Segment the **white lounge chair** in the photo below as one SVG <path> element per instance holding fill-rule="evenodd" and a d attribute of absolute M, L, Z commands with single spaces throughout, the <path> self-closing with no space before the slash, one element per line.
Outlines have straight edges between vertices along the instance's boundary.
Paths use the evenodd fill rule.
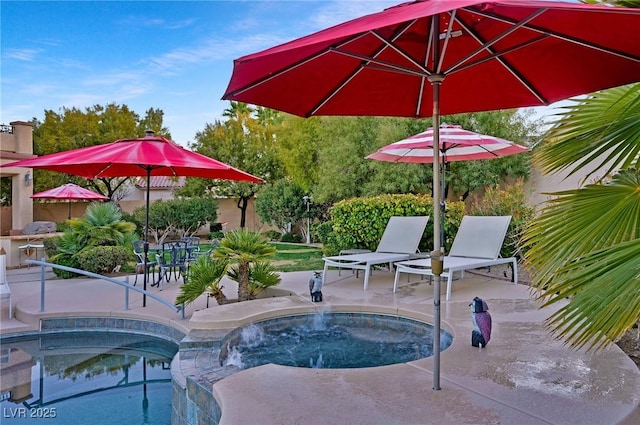
<path fill-rule="evenodd" d="M 368 282 L 372 266 L 380 264 L 390 264 L 390 270 L 393 263 L 410 259 L 412 254 L 416 253 L 429 216 L 414 216 L 412 217 L 391 217 L 375 252 L 363 253 L 325 257 L 324 261 L 323 284 L 325 283 L 328 267 L 335 267 L 339 269 L 345 269 L 364 270 L 364 289 L 368 289 Z"/>
<path fill-rule="evenodd" d="M 465 270 L 487 267 L 494 265 L 511 263 L 513 268 L 513 281 L 517 284 L 517 261 L 515 257 L 503 258 L 499 257 L 501 248 L 512 216 L 464 216 L 455 237 L 449 254 L 444 257 L 443 272 L 442 276 L 447 278 L 447 285 L 446 300 L 450 300 L 453 275 L 455 271 L 460 271 L 463 279 Z M 393 290 L 395 292 L 397 288 L 400 273 L 414 274 L 432 276 L 430 259 L 419 259 L 395 263 L 396 271 Z"/>

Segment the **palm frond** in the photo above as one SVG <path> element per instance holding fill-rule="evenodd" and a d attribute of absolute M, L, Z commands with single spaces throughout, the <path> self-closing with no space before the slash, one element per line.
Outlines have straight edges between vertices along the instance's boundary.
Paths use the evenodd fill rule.
<path fill-rule="evenodd" d="M 592 184 L 580 189 L 555 193 L 557 197 L 551 200 L 538 217 L 534 218 L 525 229 L 523 243 L 526 253 L 526 264 L 534 273 L 532 285 L 539 288 L 545 288 L 561 278 L 560 271 L 569 264 L 594 252 L 619 243 L 640 238 L 640 170 L 627 170 L 616 175 L 608 184 Z"/>
<path fill-rule="evenodd" d="M 187 282 L 182 285 L 181 290 L 176 299 L 175 305 L 191 303 L 206 292 L 213 293 L 220 289 L 220 281 L 227 271 L 228 263 L 225 259 L 213 259 L 207 256 L 201 256 L 195 262 L 190 265 L 189 275 L 190 277 Z"/>
<path fill-rule="evenodd" d="M 252 292 L 255 293 L 266 288 L 278 285 L 281 281 L 280 275 L 276 272 L 274 267 L 268 262 L 257 262 L 252 264 L 250 271 L 249 285 Z"/>
<path fill-rule="evenodd" d="M 258 233 L 249 231 L 245 229 L 240 228 L 226 234 L 214 252 L 214 256 L 221 258 L 227 258 L 231 261 L 243 263 L 248 263 L 256 261 L 263 261 L 269 258 L 275 254 L 276 249 L 269 244 L 267 240 Z"/>
<path fill-rule="evenodd" d="M 586 179 L 604 168 L 606 174 L 611 174 L 615 169 L 637 167 L 640 150 L 640 127 L 637 120 L 640 115 L 640 82 L 629 85 L 593 93 L 587 99 L 577 100 L 574 106 L 566 107 L 564 112 L 558 114 L 560 118 L 544 137 L 544 142 L 534 152 L 534 162 L 546 173 L 555 172 L 567 169 L 570 176 L 589 165 L 596 166 L 587 173 Z"/>
<path fill-rule="evenodd" d="M 635 239 L 598 251 L 568 265 L 559 271 L 561 277 L 551 282 L 549 287 L 539 295 L 547 300 L 544 305 L 549 305 L 569 297 L 572 301 L 551 316 L 547 321 L 547 325 L 554 329 L 557 337 L 566 340 L 573 346 L 579 348 L 584 346 L 597 349 L 603 348 L 621 337 L 640 319 L 640 239 Z"/>

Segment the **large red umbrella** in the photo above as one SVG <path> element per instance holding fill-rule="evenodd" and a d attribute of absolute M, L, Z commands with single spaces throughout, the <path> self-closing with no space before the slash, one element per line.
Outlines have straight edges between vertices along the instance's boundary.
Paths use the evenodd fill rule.
<path fill-rule="evenodd" d="M 39 199 L 60 200 L 68 200 L 69 208 L 68 218 L 71 218 L 71 200 L 80 201 L 105 201 L 110 199 L 110 198 L 101 194 L 92 191 L 72 183 L 68 183 L 61 186 L 51 189 L 33 194 L 31 198 Z"/>
<path fill-rule="evenodd" d="M 7 167 L 24 167 L 56 171 L 88 178 L 146 176 L 147 181 L 145 230 L 144 234 L 145 270 L 148 259 L 148 238 L 150 194 L 149 189 L 151 176 L 182 176 L 244 181 L 262 183 L 262 179 L 211 158 L 186 149 L 174 142 L 163 137 L 156 136 L 150 131 L 145 137 L 130 139 L 121 139 L 110 143 L 71 150 L 19 161 L 3 165 Z M 147 289 L 147 274 L 144 272 L 144 289 Z M 143 306 L 146 306 L 146 296 L 143 296 Z"/>
<path fill-rule="evenodd" d="M 640 9 L 529 0 L 427 0 L 404 3 L 377 13 L 361 17 L 275 47 L 234 60 L 233 74 L 223 98 L 255 104 L 307 117 L 314 115 L 346 115 L 432 117 L 436 141 L 439 137 L 440 115 L 477 111 L 544 105 L 573 96 L 634 82 L 640 80 L 640 46 L 636 32 L 640 25 Z M 439 347 L 435 338 L 439 338 L 439 292 L 433 294 L 437 325 L 434 332 L 434 388 L 439 389 Z M 434 168 L 434 199 L 439 199 L 439 156 L 436 142 Z M 434 210 L 434 249 L 440 249 L 439 212 Z M 434 291 L 440 291 L 437 277 Z"/>
<path fill-rule="evenodd" d="M 481 134 L 466 130 L 458 125 L 441 125 L 439 133 L 439 153 L 442 166 L 442 187 L 441 192 L 443 199 L 445 192 L 445 176 L 446 164 L 450 162 L 492 159 L 513 155 L 529 151 L 529 148 L 501 138 Z M 425 131 L 402 140 L 384 146 L 365 158 L 388 162 L 419 163 L 433 163 L 435 154 L 434 143 L 434 132 L 432 126 Z M 444 215 L 445 203 L 442 199 L 441 204 L 441 241 L 444 242 Z"/>

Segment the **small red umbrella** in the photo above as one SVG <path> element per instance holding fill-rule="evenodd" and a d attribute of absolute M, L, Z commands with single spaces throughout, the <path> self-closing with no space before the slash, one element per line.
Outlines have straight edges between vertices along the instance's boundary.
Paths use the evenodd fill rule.
<path fill-rule="evenodd" d="M 108 201 L 110 198 L 101 194 L 92 191 L 72 183 L 68 183 L 61 186 L 51 189 L 33 194 L 31 198 L 39 199 L 60 200 L 68 200 L 69 208 L 68 218 L 71 218 L 71 200 L 80 201 Z"/>
<path fill-rule="evenodd" d="M 71 150 L 5 164 L 4 167 L 22 167 L 42 169 L 76 175 L 88 178 L 145 176 L 147 181 L 145 229 L 144 233 L 145 271 L 148 258 L 148 230 L 149 226 L 150 184 L 150 176 L 182 176 L 264 183 L 262 179 L 211 158 L 186 149 L 167 138 L 156 136 L 149 130 L 144 138 L 122 139 L 110 143 Z M 144 273 L 144 290 L 147 286 L 147 274 Z M 143 306 L 146 306 L 146 294 L 143 298 Z"/>

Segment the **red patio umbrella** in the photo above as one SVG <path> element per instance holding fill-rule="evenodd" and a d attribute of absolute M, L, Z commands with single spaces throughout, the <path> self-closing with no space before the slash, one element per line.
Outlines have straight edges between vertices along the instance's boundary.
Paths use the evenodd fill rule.
<path fill-rule="evenodd" d="M 640 81 L 640 44 L 637 40 L 637 29 L 640 25 L 640 9 L 530 0 L 427 0 L 404 3 L 235 60 L 233 73 L 223 99 L 247 102 L 307 117 L 314 115 L 343 115 L 433 117 L 434 139 L 439 140 L 440 115 L 477 111 L 544 105 L 573 96 Z M 434 298 L 437 326 L 434 332 L 434 388 L 439 390 L 439 340 L 439 279 L 435 279 Z M 434 198 L 439 199 L 439 156 L 436 142 L 434 168 Z M 440 249 L 439 212 L 434 210 L 434 249 Z"/>
<path fill-rule="evenodd" d="M 24 167 L 56 171 L 88 178 L 145 176 L 147 180 L 145 229 L 144 233 L 144 271 L 148 260 L 148 238 L 150 194 L 149 189 L 151 176 L 182 176 L 244 181 L 262 183 L 262 179 L 211 158 L 186 149 L 171 140 L 155 135 L 149 130 L 144 138 L 122 139 L 110 143 L 71 150 L 19 161 L 3 165 L 7 167 Z M 144 272 L 144 289 L 147 289 L 147 274 Z M 146 306 L 146 295 L 143 295 L 143 306 Z"/>
<path fill-rule="evenodd" d="M 439 133 L 439 152 L 442 163 L 464 161 L 499 158 L 529 151 L 529 148 L 506 140 L 465 130 L 460 125 L 441 125 Z M 421 163 L 432 163 L 434 159 L 434 134 L 433 127 L 429 127 L 426 131 L 382 147 L 375 152 L 365 158 L 381 161 L 390 162 Z"/>
<path fill-rule="evenodd" d="M 39 199 L 62 200 L 67 200 L 69 205 L 68 218 L 71 219 L 71 200 L 82 201 L 108 201 L 110 198 L 101 194 L 92 191 L 72 183 L 68 183 L 61 186 L 51 189 L 33 194 L 31 198 Z"/>
<path fill-rule="evenodd" d="M 442 173 L 441 180 L 442 184 L 441 193 L 444 199 L 446 185 L 445 180 L 446 164 L 450 162 L 492 159 L 513 155 L 529 151 L 528 147 L 522 146 L 507 140 L 466 130 L 458 125 L 441 125 L 439 133 L 439 152 L 442 165 Z M 388 162 L 419 163 L 433 163 L 435 154 L 434 145 L 434 134 L 433 127 L 429 127 L 426 131 L 382 147 L 365 158 Z M 443 199 L 440 203 L 441 209 L 441 241 L 444 242 L 444 220 L 445 204 Z"/>

